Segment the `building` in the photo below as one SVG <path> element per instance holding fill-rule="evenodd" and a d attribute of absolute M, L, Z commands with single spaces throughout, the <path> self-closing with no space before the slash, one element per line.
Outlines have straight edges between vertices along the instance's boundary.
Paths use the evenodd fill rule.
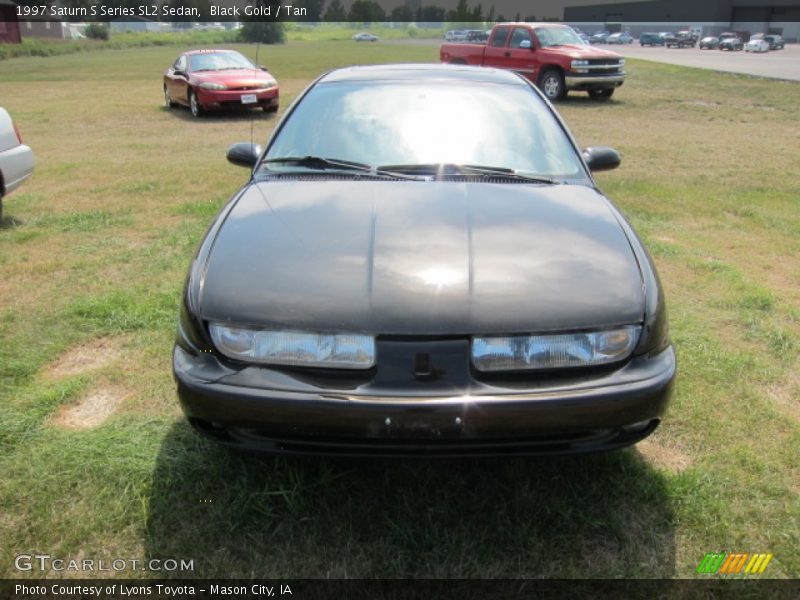
<path fill-rule="evenodd" d="M 9 0 L 0 0 L 0 43 L 21 43 L 21 36 L 17 12 L 17 5 Z"/>
<path fill-rule="evenodd" d="M 731 30 L 753 33 L 760 32 L 779 34 L 789 41 L 797 41 L 800 36 L 800 0 L 706 0 L 702 2 L 690 0 L 568 0 L 564 2 L 563 17 L 565 21 L 576 24 L 589 23 L 600 25 L 608 24 L 610 29 L 618 29 L 622 26 L 635 34 L 644 27 L 652 29 L 652 24 L 671 24 L 680 28 L 691 27 L 710 34 Z"/>

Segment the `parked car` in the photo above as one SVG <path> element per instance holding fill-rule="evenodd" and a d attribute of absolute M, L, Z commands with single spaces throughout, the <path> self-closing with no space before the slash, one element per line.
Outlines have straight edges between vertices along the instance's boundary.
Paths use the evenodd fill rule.
<path fill-rule="evenodd" d="M 488 38 L 488 32 L 481 30 L 468 30 L 466 33 L 466 41 L 473 43 L 485 43 Z"/>
<path fill-rule="evenodd" d="M 642 440 L 658 426 L 671 392 L 677 363 L 668 335 L 664 298 L 653 263 L 625 217 L 598 189 L 590 172 L 615 168 L 621 157 L 609 147 L 578 149 L 562 118 L 533 84 L 515 72 L 462 66 L 403 64 L 345 68 L 326 73 L 303 92 L 263 150 L 252 143 L 234 144 L 227 158 L 252 170 L 250 180 L 217 215 L 191 263 L 183 295 L 172 366 L 184 414 L 198 431 L 235 448 L 284 453 L 439 455 L 581 452 L 617 448 Z"/>
<path fill-rule="evenodd" d="M 719 47 L 720 39 L 714 36 L 708 36 L 700 39 L 699 47 L 701 50 L 706 49 L 716 49 Z"/>
<path fill-rule="evenodd" d="M 276 112 L 279 107 L 279 90 L 277 81 L 264 66 L 257 66 L 239 52 L 228 50 L 207 49 L 186 52 L 180 55 L 166 72 L 163 78 L 163 89 L 165 105 L 170 108 L 180 105 L 189 106 L 192 116 L 201 117 L 205 111 L 221 109 L 245 109 L 259 107 L 268 112 Z"/>
<path fill-rule="evenodd" d="M 685 31 L 681 31 L 676 34 L 665 37 L 665 44 L 667 48 L 673 47 L 678 48 L 695 47 L 697 43 L 697 40 L 693 33 Z"/>
<path fill-rule="evenodd" d="M 733 51 L 742 50 L 744 45 L 741 39 L 737 37 L 728 37 L 720 40 L 719 46 L 719 50 L 726 50 Z"/>
<path fill-rule="evenodd" d="M 602 31 L 603 32 L 598 32 L 590 36 L 590 41 L 592 44 L 605 43 L 609 35 L 611 35 L 610 32 Z"/>
<path fill-rule="evenodd" d="M 743 44 L 745 38 L 740 35 L 739 33 L 735 32 L 724 32 L 718 35 L 717 38 L 718 36 L 720 40 L 731 38 L 736 38 L 740 39 Z"/>
<path fill-rule="evenodd" d="M 24 144 L 19 130 L 13 121 L 10 115 L 4 108 L 0 107 L 0 226 L 3 221 L 3 203 L 5 198 L 22 184 L 32 174 L 35 164 L 35 158 L 31 148 Z"/>
<path fill-rule="evenodd" d="M 467 35 L 466 31 L 460 30 L 452 30 L 445 33 L 445 41 L 467 41 Z"/>
<path fill-rule="evenodd" d="M 769 43 L 764 39 L 752 39 L 744 45 L 745 52 L 764 53 L 769 52 Z"/>
<path fill-rule="evenodd" d="M 487 45 L 443 43 L 440 49 L 440 60 L 445 63 L 481 66 L 515 70 L 539 86 L 551 101 L 562 100 L 570 90 L 585 91 L 594 99 L 609 99 L 625 79 L 624 58 L 618 53 L 585 45 L 571 27 L 558 23 L 501 23 L 493 26 Z"/>
<path fill-rule="evenodd" d="M 356 34 L 352 36 L 352 39 L 358 42 L 375 42 L 379 40 L 378 36 L 366 32 L 362 32 Z"/>
<path fill-rule="evenodd" d="M 785 48 L 785 40 L 779 35 L 774 34 L 771 34 L 764 36 L 764 40 L 768 42 L 770 50 L 780 50 Z"/>
<path fill-rule="evenodd" d="M 660 34 L 652 32 L 645 32 L 640 35 L 639 40 L 641 46 L 656 46 L 658 45 L 663 46 L 665 42 L 663 37 Z"/>
<path fill-rule="evenodd" d="M 626 32 L 620 32 L 609 35 L 606 39 L 606 43 L 611 44 L 631 44 L 634 42 L 634 38 Z"/>

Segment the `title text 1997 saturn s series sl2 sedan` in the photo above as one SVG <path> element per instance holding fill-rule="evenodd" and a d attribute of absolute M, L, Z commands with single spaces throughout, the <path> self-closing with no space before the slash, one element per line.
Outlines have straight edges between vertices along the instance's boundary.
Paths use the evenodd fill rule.
<path fill-rule="evenodd" d="M 663 294 L 653 264 L 628 222 L 596 186 L 589 171 L 615 168 L 620 160 L 616 151 L 600 147 L 580 152 L 562 120 L 533 84 L 515 73 L 496 69 L 441 65 L 399 65 L 339 69 L 322 76 L 302 94 L 273 133 L 265 152 L 254 144 L 236 144 L 228 150 L 229 161 L 253 167 L 252 177 L 215 218 L 191 266 L 183 296 L 173 367 L 182 408 L 196 429 L 235 448 L 287 453 L 451 455 L 590 451 L 616 448 L 640 441 L 657 427 L 670 397 L 676 365 L 668 334 Z"/>

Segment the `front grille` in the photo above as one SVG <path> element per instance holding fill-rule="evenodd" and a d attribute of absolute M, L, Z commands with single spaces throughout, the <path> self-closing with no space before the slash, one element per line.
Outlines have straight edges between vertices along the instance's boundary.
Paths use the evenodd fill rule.
<path fill-rule="evenodd" d="M 589 65 L 607 65 L 620 66 L 620 61 L 616 58 L 606 58 L 602 59 L 589 59 Z"/>

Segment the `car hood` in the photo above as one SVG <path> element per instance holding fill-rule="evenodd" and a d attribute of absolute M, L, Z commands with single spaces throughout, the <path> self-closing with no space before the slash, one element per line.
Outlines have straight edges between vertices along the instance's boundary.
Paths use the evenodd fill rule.
<path fill-rule="evenodd" d="M 575 185 L 547 186 L 456 182 L 308 181 L 281 180 L 252 184 L 244 190 L 219 229 L 200 281 L 200 317 L 209 320 L 302 330 L 370 332 L 378 334 L 433 335 L 528 332 L 603 327 L 642 321 L 644 310 L 642 279 L 632 249 L 607 199 L 590 187 Z"/>
<path fill-rule="evenodd" d="M 595 46 L 581 45 L 571 45 L 551 46 L 543 49 L 540 51 L 562 55 L 566 55 L 572 58 L 581 59 L 618 59 L 623 57 L 619 54 L 612 51 L 599 48 Z"/>
<path fill-rule="evenodd" d="M 273 81 L 274 77 L 267 72 L 259 69 L 252 70 L 230 69 L 231 70 L 208 71 L 204 71 L 193 73 L 191 75 L 192 80 L 198 82 L 210 82 L 223 84 L 232 87 L 247 87 Z"/>

